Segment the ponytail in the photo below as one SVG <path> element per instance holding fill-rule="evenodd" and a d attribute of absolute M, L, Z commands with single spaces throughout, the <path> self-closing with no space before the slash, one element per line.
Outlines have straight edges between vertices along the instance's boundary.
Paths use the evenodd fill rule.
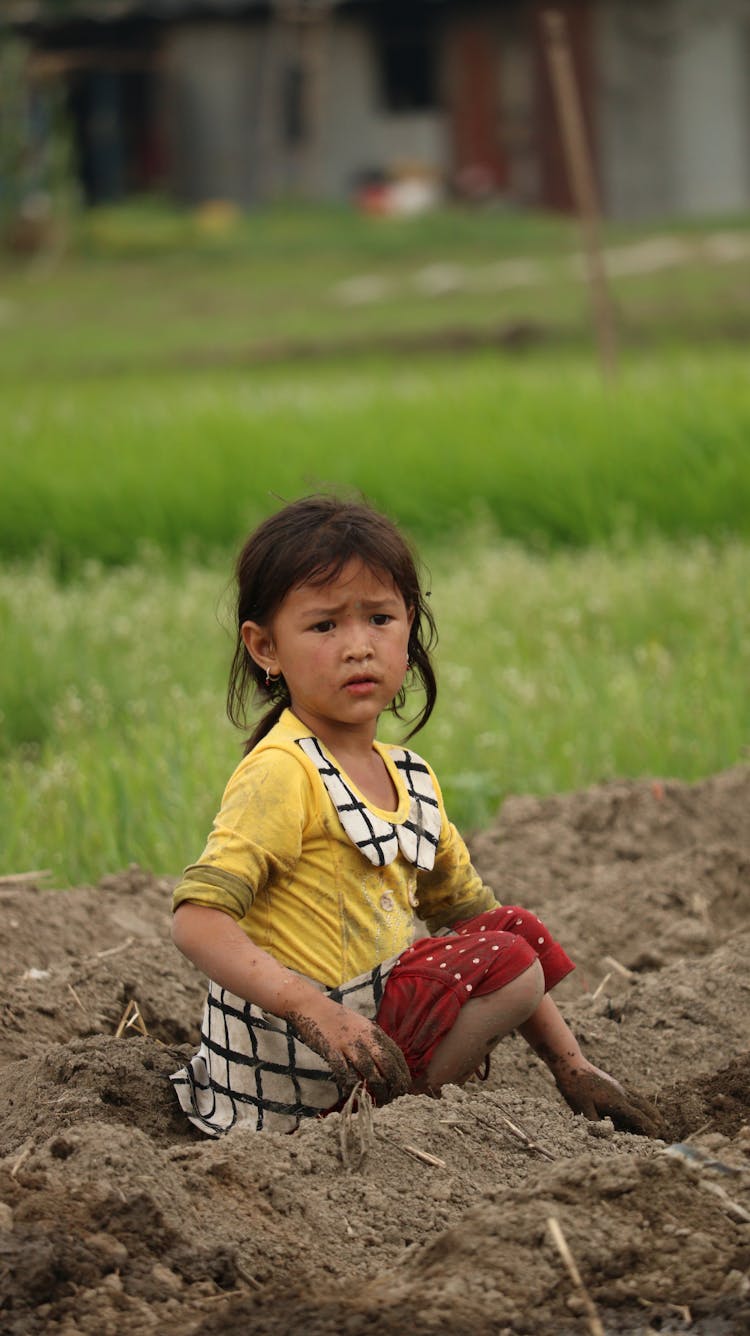
<path fill-rule="evenodd" d="M 260 719 L 251 735 L 244 744 L 243 754 L 246 755 L 254 749 L 263 738 L 267 735 L 280 719 L 284 711 L 290 704 L 290 699 L 285 689 L 284 697 L 276 701 L 272 705 Z"/>

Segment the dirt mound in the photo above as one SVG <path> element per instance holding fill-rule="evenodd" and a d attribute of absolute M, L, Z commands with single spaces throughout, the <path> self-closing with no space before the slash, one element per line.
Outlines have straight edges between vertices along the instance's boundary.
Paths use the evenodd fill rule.
<path fill-rule="evenodd" d="M 204 984 L 168 942 L 169 882 L 134 869 L 91 888 L 60 892 L 21 886 L 0 888 L 0 929 L 13 963 L 0 988 L 5 1023 L 0 1113 L 0 1331 L 14 1334 L 236 1336 L 247 1332 L 364 1333 L 577 1333 L 589 1330 L 584 1305 L 550 1233 L 549 1218 L 558 1220 L 608 1333 L 682 1332 L 734 1336 L 750 1328 L 750 890 L 750 770 L 740 768 L 691 787 L 672 783 L 617 784 L 554 799 L 517 798 L 506 803 L 495 826 L 472 842 L 477 865 L 503 901 L 524 903 L 545 917 L 580 965 L 562 991 L 561 1005 L 591 1059 L 652 1095 L 665 1119 L 664 1141 L 648 1141 L 570 1116 L 543 1068 L 520 1040 L 509 1040 L 495 1053 L 489 1082 L 446 1091 L 441 1102 L 409 1097 L 375 1113 L 371 1139 L 361 1119 L 334 1115 L 289 1137 L 235 1132 L 217 1142 L 200 1138 L 179 1115 L 168 1078 L 196 1041 Z M 136 1000 L 135 1023 L 115 1035 Z"/>
<path fill-rule="evenodd" d="M 692 786 L 660 781 L 607 784 L 578 794 L 542 799 L 527 797 L 508 799 L 492 829 L 475 836 L 471 847 L 477 867 L 504 903 L 518 902 L 551 919 L 561 940 L 575 944 L 578 965 L 586 975 L 607 972 L 601 961 L 609 954 L 636 971 L 659 968 L 673 958 L 709 953 L 730 929 L 750 925 L 750 769 L 740 767 Z"/>

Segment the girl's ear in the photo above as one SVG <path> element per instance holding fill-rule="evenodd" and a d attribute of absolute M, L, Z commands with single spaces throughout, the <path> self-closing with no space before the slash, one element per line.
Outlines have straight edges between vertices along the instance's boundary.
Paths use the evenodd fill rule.
<path fill-rule="evenodd" d="M 243 642 L 252 659 L 265 671 L 275 676 L 281 671 L 276 654 L 274 645 L 268 629 L 252 621 L 245 621 L 241 627 L 241 634 Z"/>

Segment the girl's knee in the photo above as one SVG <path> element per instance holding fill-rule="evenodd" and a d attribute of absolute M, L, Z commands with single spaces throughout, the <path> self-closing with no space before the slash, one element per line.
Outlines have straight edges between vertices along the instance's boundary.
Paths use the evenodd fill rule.
<path fill-rule="evenodd" d="M 546 990 L 546 986 L 544 970 L 540 961 L 537 956 L 517 981 L 522 984 L 528 1008 L 527 1020 L 536 1010 L 542 1001 Z"/>
<path fill-rule="evenodd" d="M 509 982 L 476 1001 L 487 1003 L 488 1010 L 493 1012 L 496 1020 L 501 1023 L 501 1029 L 506 1033 L 525 1023 L 541 1003 L 545 989 L 544 973 L 538 958 L 532 957 L 526 967 Z"/>

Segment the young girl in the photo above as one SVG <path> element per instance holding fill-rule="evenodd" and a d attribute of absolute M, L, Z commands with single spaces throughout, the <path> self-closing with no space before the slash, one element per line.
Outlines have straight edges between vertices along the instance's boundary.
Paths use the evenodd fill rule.
<path fill-rule="evenodd" d="M 241 1123 L 255 1129 L 294 1130 L 301 1119 L 334 1108 L 361 1080 L 379 1104 L 409 1092 L 438 1094 L 443 1083 L 466 1081 L 502 1037 L 517 1029 L 549 1067 L 569 1107 L 594 1119 L 610 1114 L 619 1126 L 648 1133 L 657 1127 L 653 1108 L 587 1061 L 548 992 L 574 965 L 537 916 L 515 906 L 501 907 L 473 868 L 464 842 L 446 815 L 436 777 L 416 752 L 374 740 L 380 712 L 404 707 L 407 681 L 419 681 L 426 697 L 412 733 L 425 724 L 436 701 L 436 683 L 429 652 L 436 633 L 411 550 L 393 523 L 367 506 L 316 495 L 288 505 L 253 532 L 237 560 L 237 644 L 229 682 L 228 714 L 241 727 L 250 688 L 271 704 L 246 746 L 245 757 L 231 777 L 206 848 L 174 892 L 173 940 L 211 980 L 198 1054 L 172 1078 L 182 1108 L 197 1128 L 216 1136 Z M 418 914 L 432 935 L 414 940 Z"/>

